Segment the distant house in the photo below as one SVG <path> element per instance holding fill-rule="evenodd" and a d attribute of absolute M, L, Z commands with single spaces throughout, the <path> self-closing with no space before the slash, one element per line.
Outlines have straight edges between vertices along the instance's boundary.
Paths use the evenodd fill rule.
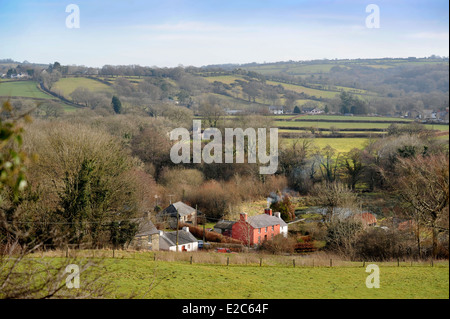
<path fill-rule="evenodd" d="M 437 112 L 433 110 L 423 110 L 422 114 L 421 114 L 420 118 L 424 120 L 430 120 L 437 119 Z"/>
<path fill-rule="evenodd" d="M 134 238 L 130 244 L 130 248 L 139 249 L 157 251 L 159 250 L 159 242 L 160 232 L 150 220 L 147 215 L 146 217 L 138 218 L 131 221 L 138 224 L 138 230 Z"/>
<path fill-rule="evenodd" d="M 284 112 L 283 107 L 279 106 L 275 106 L 271 105 L 273 106 L 269 106 L 269 111 L 271 114 L 278 115 L 284 114 Z"/>
<path fill-rule="evenodd" d="M 214 231 L 225 236 L 232 237 L 232 229 L 233 225 L 237 222 L 233 221 L 221 220 L 223 221 L 219 221 L 214 227 Z"/>
<path fill-rule="evenodd" d="M 243 110 L 234 110 L 226 109 L 225 111 L 227 115 L 235 115 L 243 112 Z"/>
<path fill-rule="evenodd" d="M 240 220 L 233 224 L 232 229 L 232 238 L 240 240 L 245 244 L 254 245 L 258 245 L 267 240 L 272 240 L 277 235 L 281 234 L 285 237 L 287 237 L 288 226 L 281 218 L 281 214 L 276 212 L 274 217 L 271 209 L 267 208 L 264 212 L 264 214 L 248 217 L 246 213 L 240 213 Z"/>
<path fill-rule="evenodd" d="M 372 214 L 367 212 L 363 212 L 363 213 L 357 215 L 355 215 L 359 217 L 365 226 L 376 226 L 377 222 L 376 216 Z"/>
<path fill-rule="evenodd" d="M 189 251 L 198 251 L 198 241 L 190 232 L 188 227 L 184 227 L 178 231 L 178 252 Z M 177 231 L 171 232 L 163 232 L 160 236 L 160 250 L 173 251 L 177 251 Z"/>
<path fill-rule="evenodd" d="M 318 108 L 303 108 L 303 113 L 305 114 L 312 115 L 316 115 L 324 113 L 324 111 Z"/>
<path fill-rule="evenodd" d="M 170 205 L 166 208 L 157 214 L 157 219 L 162 222 L 168 221 L 170 228 L 177 228 L 177 215 L 178 213 L 180 223 L 190 223 L 197 226 L 197 213 L 196 209 L 191 207 L 180 201 Z"/>
<path fill-rule="evenodd" d="M 447 107 L 446 110 L 437 112 L 437 119 L 443 122 L 448 123 L 449 121 L 449 110 Z"/>

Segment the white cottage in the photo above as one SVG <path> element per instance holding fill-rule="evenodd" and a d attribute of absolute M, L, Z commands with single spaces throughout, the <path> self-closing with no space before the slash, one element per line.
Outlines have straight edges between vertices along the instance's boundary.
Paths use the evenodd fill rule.
<path fill-rule="evenodd" d="M 178 233 L 178 252 L 189 251 L 198 251 L 198 241 L 189 231 L 189 227 L 183 227 Z M 176 231 L 172 232 L 161 232 L 159 240 L 159 249 L 169 251 L 177 251 L 177 244 Z"/>

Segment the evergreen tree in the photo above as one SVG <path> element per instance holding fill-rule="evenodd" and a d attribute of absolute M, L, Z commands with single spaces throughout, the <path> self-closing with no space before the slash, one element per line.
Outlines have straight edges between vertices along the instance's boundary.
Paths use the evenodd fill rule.
<path fill-rule="evenodd" d="M 113 95 L 112 101 L 111 103 L 115 113 L 117 114 L 121 114 L 122 108 L 121 102 L 118 97 L 114 96 Z"/>

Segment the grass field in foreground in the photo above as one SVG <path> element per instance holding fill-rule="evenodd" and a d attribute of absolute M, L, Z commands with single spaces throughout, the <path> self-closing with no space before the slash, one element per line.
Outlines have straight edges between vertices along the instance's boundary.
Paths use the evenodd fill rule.
<path fill-rule="evenodd" d="M 363 267 L 303 267 L 244 265 L 233 265 L 189 264 L 189 262 L 180 262 L 154 261 L 150 259 L 108 259 L 104 261 L 104 270 L 96 270 L 101 272 L 102 279 L 111 283 L 111 293 L 107 298 L 116 298 L 136 292 L 137 297 L 143 297 L 156 277 L 157 285 L 144 297 L 159 299 L 228 299 L 232 298 L 243 299 L 259 298 L 264 299 L 336 299 L 349 298 L 362 299 L 393 298 L 397 299 L 430 298 L 449 298 L 449 266 L 421 267 L 408 267 L 380 266 L 380 289 L 368 289 L 365 284 L 368 274 Z"/>
<path fill-rule="evenodd" d="M 15 97 L 27 97 L 31 98 L 50 99 L 55 98 L 42 92 L 36 87 L 36 82 L 32 81 L 17 81 L 13 82 L 5 82 L 0 84 L 0 96 Z"/>

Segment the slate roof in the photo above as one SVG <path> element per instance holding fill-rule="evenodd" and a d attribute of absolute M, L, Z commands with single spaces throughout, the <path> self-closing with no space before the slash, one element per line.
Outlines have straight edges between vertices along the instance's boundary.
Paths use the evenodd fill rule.
<path fill-rule="evenodd" d="M 219 221 L 216 225 L 215 223 L 214 228 L 223 229 L 232 229 L 233 224 L 237 222 L 233 221 L 221 220 L 223 221 Z"/>
<path fill-rule="evenodd" d="M 138 230 L 135 236 L 136 237 L 146 236 L 155 234 L 159 233 L 159 231 L 154 225 L 151 221 L 146 218 L 137 218 L 132 220 L 133 222 L 138 223 Z"/>
<path fill-rule="evenodd" d="M 194 211 L 195 213 L 195 208 L 193 208 L 180 201 L 170 205 L 166 208 L 157 214 L 160 216 L 167 216 L 176 217 L 177 213 L 177 210 L 180 217 L 181 217 L 192 214 Z"/>
<path fill-rule="evenodd" d="M 178 241 L 178 245 L 183 245 L 196 242 L 199 241 L 189 232 L 187 232 L 183 230 L 179 230 Z M 169 246 L 176 246 L 176 232 L 165 232 L 164 231 L 163 236 L 160 237 L 160 240 L 164 240 L 168 245 Z"/>
<path fill-rule="evenodd" d="M 281 219 L 277 217 L 268 215 L 269 214 L 262 214 L 260 215 L 252 216 L 247 219 L 248 223 L 254 228 L 260 228 L 274 226 L 280 224 L 281 228 L 288 225 Z"/>

